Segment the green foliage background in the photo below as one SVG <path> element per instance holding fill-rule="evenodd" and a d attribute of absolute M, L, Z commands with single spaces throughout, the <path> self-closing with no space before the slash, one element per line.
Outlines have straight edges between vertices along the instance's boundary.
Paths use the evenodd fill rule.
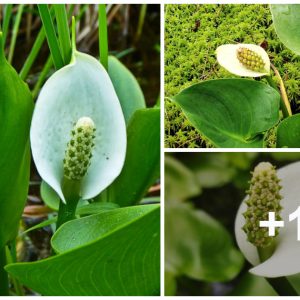
<path fill-rule="evenodd" d="M 289 99 L 294 113 L 300 112 L 300 88 L 299 84 L 300 76 L 300 58 L 287 49 L 279 40 L 273 27 L 271 13 L 268 5 L 227 5 L 184 5 L 166 5 L 165 10 L 165 97 L 176 95 L 181 90 L 193 84 L 206 80 L 220 78 L 230 78 L 235 77 L 217 64 L 215 53 L 216 48 L 222 44 L 235 43 L 252 43 L 256 44 L 267 43 L 267 50 L 272 62 L 279 71 L 285 83 Z M 185 147 L 194 148 L 211 146 L 208 141 L 203 140 L 199 134 L 190 124 L 177 107 L 166 98 L 165 105 L 165 147 L 174 148 Z M 270 131 L 267 142 L 270 147 L 274 147 L 274 132 Z"/>

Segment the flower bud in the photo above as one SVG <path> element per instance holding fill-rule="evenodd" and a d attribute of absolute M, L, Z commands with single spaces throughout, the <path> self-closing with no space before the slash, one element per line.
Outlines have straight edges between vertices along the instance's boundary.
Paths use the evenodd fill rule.
<path fill-rule="evenodd" d="M 282 209 L 280 202 L 282 198 L 280 194 L 281 185 L 274 166 L 267 162 L 262 162 L 256 166 L 252 175 L 249 191 L 247 191 L 249 197 L 246 202 L 247 206 L 247 210 L 243 215 L 245 219 L 245 224 L 242 228 L 247 235 L 248 241 L 258 247 L 264 248 L 270 246 L 274 240 L 274 237 L 268 235 L 268 228 L 259 226 L 260 221 L 268 220 L 268 212 L 275 212 L 275 220 L 281 220 L 280 213 Z M 278 228 L 276 228 L 275 236 L 278 234 Z"/>
<path fill-rule="evenodd" d="M 87 171 L 91 161 L 92 155 L 92 150 L 94 146 L 94 140 L 95 136 L 94 133 L 96 129 L 94 123 L 92 119 L 88 117 L 83 117 L 79 119 L 71 132 L 71 138 L 67 146 L 65 153 L 65 157 L 63 161 L 64 165 L 64 176 L 71 180 L 79 180 L 83 178 Z"/>
<path fill-rule="evenodd" d="M 250 70 L 259 72 L 260 71 L 264 71 L 265 67 L 265 64 L 261 56 L 254 51 L 246 48 L 247 47 L 239 47 L 237 50 L 237 57 L 240 63 L 245 67 Z"/>

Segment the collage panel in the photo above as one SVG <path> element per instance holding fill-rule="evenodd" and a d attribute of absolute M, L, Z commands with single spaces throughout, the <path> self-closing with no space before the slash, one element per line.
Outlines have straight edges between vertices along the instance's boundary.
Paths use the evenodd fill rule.
<path fill-rule="evenodd" d="M 165 112 L 165 135 L 164 140 L 165 148 L 296 148 L 300 147 L 300 120 L 299 116 L 300 101 L 299 78 L 300 62 L 300 39 L 299 34 L 300 16 L 300 4 L 166 4 L 165 9 Z"/>
<path fill-rule="evenodd" d="M 66 3 L 46 4 L 22 3 L 18 4 L 0 3 L 0 296 L 160 296 L 160 288 L 160 112 L 160 4 L 104 4 Z"/>
<path fill-rule="evenodd" d="M 300 276 L 299 253 L 300 249 L 299 206 L 300 187 L 299 183 L 300 165 L 300 152 L 213 152 L 208 153 L 165 153 L 165 294 L 171 296 L 298 296 L 300 291 Z"/>

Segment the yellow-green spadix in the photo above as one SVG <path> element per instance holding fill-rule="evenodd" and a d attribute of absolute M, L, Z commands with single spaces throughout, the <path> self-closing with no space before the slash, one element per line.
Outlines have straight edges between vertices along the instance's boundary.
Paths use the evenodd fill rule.
<path fill-rule="evenodd" d="M 270 71 L 270 61 L 268 55 L 265 50 L 261 47 L 257 45 L 249 44 L 227 44 L 218 47 L 216 51 L 218 61 L 221 66 L 231 73 L 239 76 L 250 77 L 258 77 L 262 76 L 269 75 Z"/>
<path fill-rule="evenodd" d="M 120 173 L 124 163 L 126 148 L 126 127 L 121 107 L 112 83 L 104 67 L 94 58 L 86 54 L 75 51 L 71 63 L 53 74 L 45 84 L 41 91 L 37 101 L 32 120 L 30 137 L 33 157 L 40 176 L 52 187 L 65 203 L 65 199 L 61 187 L 64 174 L 64 166 L 65 152 L 69 143 L 74 126 L 78 121 L 80 126 L 93 123 L 94 131 L 92 157 L 90 164 L 81 179 L 81 198 L 86 199 L 93 198 L 106 188 Z"/>
<path fill-rule="evenodd" d="M 261 263 L 259 257 L 257 249 L 253 244 L 248 241 L 247 235 L 244 230 L 246 220 L 243 214 L 247 211 L 247 201 L 250 199 L 248 195 L 242 202 L 237 214 L 235 224 L 235 234 L 238 245 L 245 257 L 254 267 L 249 271 L 252 273 L 259 276 L 268 277 L 277 277 L 293 275 L 300 273 L 300 262 L 299 258 L 300 248 L 300 243 L 297 239 L 297 221 L 295 220 L 291 222 L 289 220 L 289 215 L 295 211 L 300 204 L 299 196 L 300 192 L 299 178 L 300 170 L 300 162 L 297 162 L 278 169 L 277 174 L 281 186 L 280 193 L 281 196 L 280 205 L 282 209 L 279 214 L 284 222 L 284 227 L 279 229 L 279 233 L 276 237 L 276 243 L 274 252 L 268 259 Z M 273 203 L 269 209 L 274 211 Z M 269 198 L 273 196 L 268 193 Z M 278 193 L 278 189 L 273 193 Z"/>

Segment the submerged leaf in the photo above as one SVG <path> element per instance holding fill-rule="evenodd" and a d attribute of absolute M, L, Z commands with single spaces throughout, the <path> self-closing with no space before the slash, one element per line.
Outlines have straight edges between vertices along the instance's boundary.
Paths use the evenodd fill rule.
<path fill-rule="evenodd" d="M 219 64 L 231 73 L 239 76 L 252 77 L 258 77 L 270 74 L 270 60 L 265 50 L 261 47 L 256 45 L 250 44 L 226 44 L 218 47 L 216 51 L 217 57 Z"/>
<path fill-rule="evenodd" d="M 257 252 L 257 248 L 247 241 L 246 233 L 242 229 L 245 223 L 245 220 L 242 214 L 246 211 L 247 207 L 245 202 L 248 198 L 247 196 L 243 201 L 238 211 L 235 224 L 235 231 L 237 242 L 246 259 L 255 267 L 250 270 L 250 272 L 256 275 L 266 277 L 277 277 L 293 275 L 299 273 L 300 273 L 300 262 L 298 258 L 300 250 L 300 244 L 297 240 L 297 226 L 296 221 L 289 222 L 289 214 L 293 213 L 298 208 L 299 204 L 300 187 L 299 182 L 300 162 L 297 162 L 279 169 L 277 173 L 282 185 L 281 195 L 283 197 L 281 201 L 282 208 L 281 216 L 285 224 L 285 226 L 280 230 L 279 234 L 276 238 L 276 249 L 271 257 L 262 263 L 260 263 L 259 257 Z"/>
<path fill-rule="evenodd" d="M 46 82 L 39 95 L 33 117 L 31 128 L 31 142 L 33 157 L 39 173 L 43 179 L 53 188 L 64 202 L 61 184 L 63 177 L 63 162 L 66 148 L 71 136 L 71 131 L 76 122 L 82 117 L 88 117 L 92 119 L 97 129 L 95 133 L 93 156 L 86 174 L 82 180 L 81 191 L 81 198 L 86 199 L 93 198 L 103 190 L 119 175 L 124 163 L 126 147 L 126 126 L 119 101 L 109 76 L 101 64 L 91 56 L 75 51 L 71 64 L 66 66 L 58 71 Z"/>

